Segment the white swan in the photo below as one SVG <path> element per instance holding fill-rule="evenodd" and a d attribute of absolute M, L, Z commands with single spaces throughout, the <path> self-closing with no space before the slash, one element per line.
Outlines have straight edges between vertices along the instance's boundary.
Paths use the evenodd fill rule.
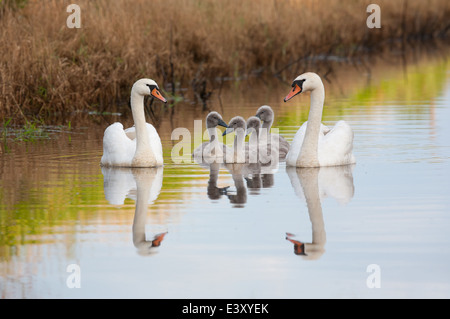
<path fill-rule="evenodd" d="M 218 158 L 222 164 L 223 157 L 229 148 L 224 144 L 219 142 L 216 129 L 218 125 L 222 126 L 226 128 L 228 127 L 218 112 L 213 111 L 208 114 L 206 118 L 206 127 L 210 138 L 209 142 L 204 142 L 194 150 L 193 155 L 196 162 L 200 163 L 205 162 L 209 164 L 215 162 Z"/>
<path fill-rule="evenodd" d="M 286 161 L 287 166 L 306 167 L 335 166 L 351 164 L 356 163 L 355 158 L 352 152 L 353 146 L 353 132 L 350 126 L 344 121 L 339 121 L 332 129 L 328 131 L 321 127 L 321 122 L 325 93 L 324 87 L 322 81 L 318 75 L 311 72 L 300 75 L 293 82 L 291 92 L 285 97 L 284 101 L 286 102 L 298 94 L 307 91 L 311 91 L 310 106 L 308 121 L 303 124 L 297 132 L 291 144 L 291 148 L 287 156 Z"/>
<path fill-rule="evenodd" d="M 155 128 L 151 124 L 146 123 L 144 109 L 144 96 L 149 95 L 158 99 L 165 103 L 167 102 L 160 92 L 157 83 L 150 79 L 140 79 L 134 83 L 131 92 L 131 108 L 135 127 L 124 130 L 122 124 L 117 122 L 109 126 L 105 131 L 103 141 L 103 154 L 101 161 L 101 166 L 128 167 L 157 167 L 163 165 L 163 161 L 162 146 L 160 138 Z"/>
<path fill-rule="evenodd" d="M 261 120 L 263 122 L 262 129 L 266 129 L 269 133 L 274 120 L 274 112 L 273 110 L 270 106 L 266 105 L 262 105 L 257 111 L 255 116 Z M 271 133 L 272 136 L 278 137 L 279 141 L 279 157 L 280 159 L 284 159 L 289 151 L 290 147 L 289 143 L 283 136 L 276 134 Z"/>

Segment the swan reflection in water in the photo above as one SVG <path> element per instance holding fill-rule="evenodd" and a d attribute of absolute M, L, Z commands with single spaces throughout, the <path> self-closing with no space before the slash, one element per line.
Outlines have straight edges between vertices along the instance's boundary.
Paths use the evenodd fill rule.
<path fill-rule="evenodd" d="M 311 260 L 319 259 L 325 251 L 326 235 L 321 202 L 324 198 L 331 197 L 335 199 L 341 204 L 347 204 L 352 198 L 354 194 L 354 190 L 353 177 L 352 173 L 354 165 L 346 165 L 344 166 L 325 167 L 313 168 L 305 168 L 287 167 L 286 170 L 291 182 L 292 187 L 299 198 L 306 201 L 307 206 L 312 228 L 312 242 L 305 242 L 295 239 L 295 235 L 291 233 L 286 233 L 286 239 L 294 244 L 294 253 L 301 256 L 306 259 Z"/>
<path fill-rule="evenodd" d="M 135 212 L 132 229 L 133 237 L 133 243 L 136 248 L 139 255 L 149 255 L 155 251 L 155 247 L 159 247 L 167 232 L 160 233 L 148 239 L 145 231 L 146 219 L 149 206 L 157 199 L 161 190 L 163 178 L 163 167 L 153 168 L 122 168 L 102 167 L 102 173 L 104 177 L 104 187 L 105 197 L 110 204 L 115 205 L 123 205 L 126 198 L 133 199 L 136 203 Z"/>

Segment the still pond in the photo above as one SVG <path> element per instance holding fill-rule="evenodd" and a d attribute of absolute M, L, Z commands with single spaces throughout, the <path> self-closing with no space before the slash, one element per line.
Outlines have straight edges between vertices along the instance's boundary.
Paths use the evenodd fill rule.
<path fill-rule="evenodd" d="M 344 118 L 354 130 L 354 152 L 357 162 L 353 166 L 306 169 L 287 168 L 283 162 L 274 170 L 251 175 L 221 167 L 207 167 L 192 163 L 173 164 L 170 150 L 179 141 L 171 139 L 171 133 L 176 127 L 194 128 L 194 120 L 204 120 L 207 113 L 188 103 L 180 103 L 173 114 L 163 114 L 158 129 L 163 143 L 165 167 L 157 169 L 102 169 L 99 164 L 102 153 L 102 135 L 107 125 L 115 121 L 132 124 L 130 116 L 89 114 L 93 124 L 80 124 L 48 131 L 48 138 L 31 141 L 8 141 L 4 138 L 0 160 L 0 298 L 360 298 L 450 298 L 450 66 L 444 59 L 426 56 L 408 63 L 382 63 L 367 71 L 342 72 L 325 81 L 326 97 L 322 123 L 331 125 Z M 263 104 L 271 104 L 276 116 L 274 126 L 290 141 L 308 115 L 309 95 L 301 96 L 287 103 L 282 100 L 291 88 L 274 79 L 275 84 L 247 88 L 243 81 L 210 98 L 210 108 L 221 113 L 225 121 L 236 115 L 248 118 Z M 72 280 L 75 274 L 79 275 L 78 282 Z"/>

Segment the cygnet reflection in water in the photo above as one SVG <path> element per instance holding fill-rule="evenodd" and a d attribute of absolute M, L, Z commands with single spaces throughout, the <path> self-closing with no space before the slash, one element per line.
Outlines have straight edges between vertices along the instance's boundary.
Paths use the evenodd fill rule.
<path fill-rule="evenodd" d="M 217 163 L 213 163 L 209 165 L 210 172 L 209 177 L 207 190 L 208 198 L 212 200 L 216 200 L 220 199 L 223 195 L 226 195 L 226 191 L 230 187 L 228 186 L 221 188 L 217 186 L 218 179 L 220 168 L 221 165 Z"/>
<path fill-rule="evenodd" d="M 247 190 L 249 190 L 250 195 L 259 195 L 259 189 L 271 187 L 274 185 L 274 174 L 277 170 L 278 166 L 274 167 L 264 166 L 260 164 L 221 164 L 215 163 L 207 165 L 204 163 L 197 163 L 201 166 L 210 170 L 207 191 L 208 198 L 212 200 L 219 200 L 224 195 L 235 208 L 244 207 L 247 202 Z M 220 170 L 221 168 L 225 168 L 231 176 L 233 181 L 233 186 L 229 185 L 222 187 L 218 187 L 218 181 Z"/>

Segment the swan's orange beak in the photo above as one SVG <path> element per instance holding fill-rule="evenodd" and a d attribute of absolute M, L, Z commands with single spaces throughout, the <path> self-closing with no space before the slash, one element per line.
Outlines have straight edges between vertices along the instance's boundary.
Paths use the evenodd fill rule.
<path fill-rule="evenodd" d="M 165 99 L 157 88 L 154 88 L 151 93 L 152 96 L 156 98 L 165 103 L 167 103 L 167 100 Z"/>
<path fill-rule="evenodd" d="M 290 93 L 284 98 L 284 102 L 286 102 L 292 98 L 296 95 L 302 92 L 302 91 L 301 87 L 297 84 L 295 84 L 292 89 Z"/>
<path fill-rule="evenodd" d="M 162 241 L 167 233 L 166 231 L 166 233 L 162 233 L 155 236 L 155 238 L 152 242 L 152 246 L 155 247 L 156 247 L 160 246 Z"/>
<path fill-rule="evenodd" d="M 306 255 L 305 248 L 305 244 L 299 241 L 288 238 L 285 238 L 289 241 L 294 244 L 294 253 L 297 255 Z"/>

